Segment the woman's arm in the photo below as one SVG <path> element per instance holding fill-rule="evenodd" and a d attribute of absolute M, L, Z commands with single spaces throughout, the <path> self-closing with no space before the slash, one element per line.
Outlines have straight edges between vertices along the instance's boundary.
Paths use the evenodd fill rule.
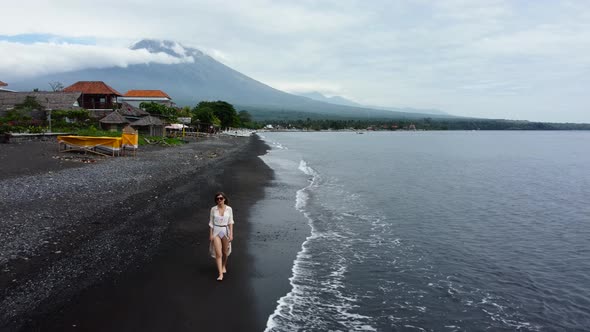
<path fill-rule="evenodd" d="M 210 211 L 209 227 L 212 228 L 214 227 L 214 211 L 215 207 L 212 207 Z"/>
<path fill-rule="evenodd" d="M 228 223 L 229 223 L 230 232 L 229 235 L 229 240 L 232 241 L 233 241 L 234 233 L 234 224 L 233 213 L 233 209 L 230 208 L 229 211 L 230 211 Z"/>
<path fill-rule="evenodd" d="M 213 241 L 214 236 L 213 238 L 214 216 L 214 208 L 211 208 L 210 212 L 210 216 L 209 225 L 210 233 L 209 237 L 210 241 Z"/>

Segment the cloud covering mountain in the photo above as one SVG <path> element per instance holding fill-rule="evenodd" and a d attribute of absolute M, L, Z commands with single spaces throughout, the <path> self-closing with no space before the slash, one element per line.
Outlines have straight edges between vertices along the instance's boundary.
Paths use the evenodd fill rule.
<path fill-rule="evenodd" d="M 113 67 L 126 67 L 131 65 L 152 63 L 173 64 L 192 62 L 193 58 L 189 56 L 183 56 L 166 52 L 151 52 L 147 49 L 141 48 L 133 49 L 102 45 L 102 46 L 93 45 L 75 44 L 67 42 L 35 42 L 26 44 L 0 40 L 0 48 L 3 54 L 11 54 L 0 61 L 0 71 L 3 80 L 18 82 L 24 78 L 28 78 L 90 68 L 99 69 Z"/>

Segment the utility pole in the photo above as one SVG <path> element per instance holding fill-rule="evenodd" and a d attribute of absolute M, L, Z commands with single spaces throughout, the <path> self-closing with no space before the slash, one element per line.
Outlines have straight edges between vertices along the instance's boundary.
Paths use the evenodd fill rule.
<path fill-rule="evenodd" d="M 52 125 L 51 120 L 52 122 L 51 115 L 52 110 L 50 110 L 52 109 L 48 110 L 48 119 L 49 133 L 52 133 Z"/>
<path fill-rule="evenodd" d="M 48 109 L 48 113 L 47 118 L 48 122 L 49 132 L 50 133 L 52 132 L 51 115 L 52 109 Z M 47 103 L 46 104 L 48 107 L 49 105 L 49 101 L 47 97 L 45 97 Z"/>

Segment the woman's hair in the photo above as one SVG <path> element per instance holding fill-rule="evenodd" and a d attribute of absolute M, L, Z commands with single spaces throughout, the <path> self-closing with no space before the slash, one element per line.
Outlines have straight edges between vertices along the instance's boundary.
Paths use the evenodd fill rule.
<path fill-rule="evenodd" d="M 218 196 L 223 196 L 224 198 L 224 202 L 225 204 L 229 204 L 229 200 L 225 194 L 226 193 L 221 192 L 217 192 L 214 196 L 214 201 L 217 205 L 217 200 L 216 200 Z"/>

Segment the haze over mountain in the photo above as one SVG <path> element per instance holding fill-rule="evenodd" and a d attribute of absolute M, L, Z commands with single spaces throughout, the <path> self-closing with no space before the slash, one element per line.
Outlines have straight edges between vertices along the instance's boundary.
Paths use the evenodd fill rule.
<path fill-rule="evenodd" d="M 185 47 L 177 42 L 145 39 L 130 47 L 134 50 L 144 49 L 152 53 L 164 53 L 183 60 L 179 63 L 173 64 L 148 63 L 130 65 L 126 67 L 116 67 L 81 70 L 47 75 L 17 82 L 11 82 L 9 87 L 22 91 L 35 89 L 48 90 L 48 83 L 58 81 L 67 86 L 78 81 L 103 81 L 122 93 L 132 89 L 159 89 L 168 93 L 179 106 L 193 106 L 204 100 L 225 100 L 235 105 L 237 109 L 247 109 L 255 116 L 259 113 L 269 114 L 290 111 L 317 113 L 340 117 L 371 118 L 418 118 L 426 116 L 433 116 L 418 110 L 395 110 L 395 112 L 358 105 L 351 102 L 347 104 L 339 98 L 321 101 L 294 95 L 275 89 L 243 74 L 219 62 L 197 49 Z"/>
<path fill-rule="evenodd" d="M 405 108 L 387 107 L 383 106 L 365 105 L 360 104 L 340 96 L 333 96 L 329 97 L 322 94 L 316 91 L 311 91 L 313 92 L 298 93 L 298 95 L 319 101 L 340 105 L 355 107 L 368 108 L 386 110 L 397 112 L 419 113 L 423 114 L 442 115 L 448 115 L 450 114 L 434 109 L 425 109 Z"/>
<path fill-rule="evenodd" d="M 329 97 L 322 94 L 322 93 L 315 91 L 310 92 L 296 93 L 301 96 L 315 100 L 334 104 L 355 107 L 364 107 L 360 104 L 340 96 L 333 96 Z"/>

